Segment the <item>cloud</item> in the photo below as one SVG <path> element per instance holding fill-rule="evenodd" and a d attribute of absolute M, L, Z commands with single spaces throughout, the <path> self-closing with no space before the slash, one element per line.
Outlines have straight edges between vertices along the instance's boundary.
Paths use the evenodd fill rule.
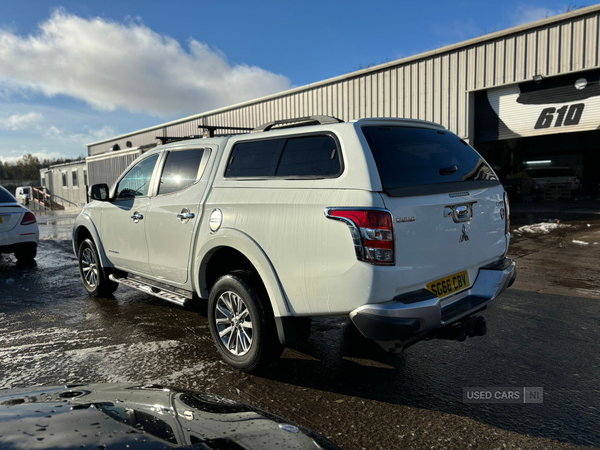
<path fill-rule="evenodd" d="M 6 118 L 0 118 L 0 127 L 6 129 L 14 131 L 19 130 L 33 126 L 39 124 L 44 118 L 42 114 L 34 112 L 30 112 L 23 114 L 15 114 L 10 116 Z"/>
<path fill-rule="evenodd" d="M 71 133 L 55 126 L 51 126 L 43 131 L 43 134 L 49 138 L 79 144 L 86 145 L 91 142 L 95 142 L 113 137 L 119 133 L 112 126 L 105 126 L 99 129 L 87 129 L 85 133 Z"/>
<path fill-rule="evenodd" d="M 566 12 L 567 8 L 566 6 L 562 11 L 550 9 L 550 8 L 541 7 L 523 4 L 517 7 L 516 11 L 512 15 L 512 19 L 513 21 L 512 26 L 516 26 L 540 20 Z"/>
<path fill-rule="evenodd" d="M 85 19 L 58 9 L 47 21 L 41 23 L 36 34 L 21 36 L 10 30 L 0 30 L 0 95 L 22 94 L 27 92 L 40 93 L 50 97 L 62 94 L 84 101 L 98 109 L 111 111 L 120 108 L 133 112 L 143 112 L 156 116 L 170 116 L 205 111 L 281 91 L 290 88 L 290 79 L 255 66 L 230 64 L 222 53 L 195 39 L 190 39 L 185 50 L 174 38 L 159 34 L 139 22 L 121 23 L 100 18 Z"/>
<path fill-rule="evenodd" d="M 60 152 L 50 152 L 44 149 L 36 152 L 26 152 L 28 151 L 22 152 L 23 151 L 17 152 L 12 152 L 19 154 L 16 156 L 0 156 L 0 161 L 7 163 L 14 164 L 23 157 L 26 153 L 30 153 L 32 156 L 36 157 L 41 161 L 45 159 L 51 159 L 64 158 L 64 155 Z"/>

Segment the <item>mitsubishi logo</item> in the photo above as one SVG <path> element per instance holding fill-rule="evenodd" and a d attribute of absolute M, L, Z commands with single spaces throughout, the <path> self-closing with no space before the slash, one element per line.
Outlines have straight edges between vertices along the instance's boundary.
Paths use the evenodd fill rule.
<path fill-rule="evenodd" d="M 469 239 L 469 238 L 466 232 L 466 228 L 465 225 L 463 225 L 462 230 L 462 235 L 460 236 L 459 243 L 463 242 L 464 241 L 468 241 Z"/>

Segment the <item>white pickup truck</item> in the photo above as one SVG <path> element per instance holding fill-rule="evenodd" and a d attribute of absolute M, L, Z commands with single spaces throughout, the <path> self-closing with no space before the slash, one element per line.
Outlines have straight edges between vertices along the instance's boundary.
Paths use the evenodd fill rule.
<path fill-rule="evenodd" d="M 493 170 L 470 145 L 438 124 L 404 119 L 364 119 L 345 123 L 324 115 L 268 123 L 245 134 L 181 140 L 161 145 L 139 157 L 111 187 L 96 184 L 89 189 L 92 200 L 83 210 L 74 225 L 73 242 L 84 287 L 93 295 L 111 294 L 121 283 L 183 306 L 188 301 L 208 300 L 208 319 L 213 339 L 223 359 L 241 370 L 252 371 L 279 357 L 285 345 L 307 337 L 312 317 L 348 316 L 364 336 L 395 352 L 428 337 L 459 339 L 485 333 L 485 320 L 475 315 L 513 283 L 516 277 L 515 263 L 506 257 L 510 239 L 508 199 Z"/>

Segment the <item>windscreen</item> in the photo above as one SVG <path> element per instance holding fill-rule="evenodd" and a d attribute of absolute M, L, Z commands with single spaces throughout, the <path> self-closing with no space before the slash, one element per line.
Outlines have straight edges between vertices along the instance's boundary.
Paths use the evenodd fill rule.
<path fill-rule="evenodd" d="M 8 191 L 3 188 L 0 187 L 0 203 L 12 203 L 16 202 L 16 200 Z"/>
<path fill-rule="evenodd" d="M 477 152 L 462 139 L 450 132 L 436 129 L 381 126 L 363 126 L 362 130 L 373 154 L 385 190 L 453 182 L 485 180 L 497 181 L 495 174 Z"/>

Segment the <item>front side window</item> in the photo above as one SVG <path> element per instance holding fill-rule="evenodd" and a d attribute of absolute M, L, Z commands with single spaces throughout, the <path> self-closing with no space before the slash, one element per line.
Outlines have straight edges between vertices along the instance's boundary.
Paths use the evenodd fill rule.
<path fill-rule="evenodd" d="M 341 174 L 341 161 L 338 147 L 336 142 L 330 135 L 310 135 L 306 136 L 248 142 L 242 142 L 233 147 L 226 171 L 225 177 L 280 177 L 289 178 L 302 177 L 319 178 L 335 176 Z"/>
<path fill-rule="evenodd" d="M 185 189 L 195 183 L 200 175 L 199 170 L 200 165 L 204 153 L 204 149 L 191 149 L 193 150 L 173 151 L 168 153 L 160 180 L 160 184 L 158 194 L 166 194 Z"/>
<path fill-rule="evenodd" d="M 143 160 L 136 165 L 122 178 L 117 187 L 116 196 L 117 199 L 122 198 L 143 197 L 148 195 L 152 175 L 159 155 L 155 154 Z"/>
<path fill-rule="evenodd" d="M 79 186 L 78 179 L 78 175 L 77 171 L 72 171 L 72 183 L 73 187 L 77 187 Z"/>

